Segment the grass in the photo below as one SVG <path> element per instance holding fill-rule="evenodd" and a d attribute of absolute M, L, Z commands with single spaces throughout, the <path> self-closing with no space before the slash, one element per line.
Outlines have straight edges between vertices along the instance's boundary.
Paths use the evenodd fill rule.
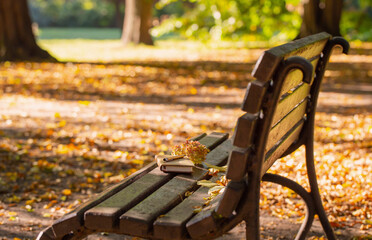
<path fill-rule="evenodd" d="M 268 48 L 274 44 L 269 42 L 247 41 L 218 41 L 204 42 L 193 40 L 184 40 L 175 35 L 170 35 L 154 38 L 155 46 L 149 46 L 141 45 L 124 47 L 120 41 L 120 29 L 86 28 L 39 28 L 38 41 L 41 46 L 48 51 L 60 61 L 77 61 L 100 62 L 109 62 L 135 60 L 165 60 L 170 59 L 187 60 L 187 61 L 199 59 L 206 55 L 216 54 L 215 50 L 222 51 L 226 49 Z M 179 59 L 181 55 L 183 59 Z"/>
<path fill-rule="evenodd" d="M 39 45 L 46 50 L 60 61 L 83 62 L 124 62 L 131 61 L 135 62 L 142 61 L 170 61 L 174 62 L 181 61 L 185 61 L 190 62 L 194 61 L 247 62 L 251 62 L 256 60 L 262 52 L 264 48 L 268 48 L 269 42 L 261 48 L 257 48 L 238 47 L 232 43 L 209 43 L 203 43 L 195 41 L 167 40 L 159 40 L 155 41 L 155 46 L 137 45 L 132 45 L 124 46 L 120 40 L 101 40 L 79 39 L 55 39 L 51 40 L 39 40 Z"/>
<path fill-rule="evenodd" d="M 43 28 L 38 30 L 38 39 L 42 40 L 51 39 L 93 39 L 95 40 L 120 39 L 121 35 L 121 30 L 114 28 Z"/>
<path fill-rule="evenodd" d="M 39 30 L 38 41 L 42 48 L 48 51 L 60 61 L 93 62 L 109 62 L 132 61 L 161 60 L 187 61 L 200 60 L 236 61 L 245 62 L 258 59 L 257 50 L 259 55 L 262 50 L 279 44 L 279 42 L 267 41 L 244 40 L 232 41 L 214 41 L 204 42 L 193 40 L 183 40 L 179 36 L 171 35 L 154 38 L 155 46 L 135 45 L 123 46 L 120 40 L 120 29 L 88 28 L 43 28 Z M 356 41 L 351 44 L 358 48 L 371 47 L 365 43 Z M 224 59 L 220 59 L 222 55 Z M 226 54 L 227 50 L 230 53 Z"/>

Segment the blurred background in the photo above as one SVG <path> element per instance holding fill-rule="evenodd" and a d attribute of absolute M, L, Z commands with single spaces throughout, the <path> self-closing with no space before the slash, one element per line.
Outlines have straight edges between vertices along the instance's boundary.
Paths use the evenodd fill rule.
<path fill-rule="evenodd" d="M 302 21 L 301 15 L 304 10 L 304 1 L 296 0 L 259 1 L 233 0 L 210 0 L 206 1 L 198 0 L 183 1 L 169 0 L 161 0 L 157 1 L 147 1 L 145 8 L 152 8 L 147 14 L 151 14 L 151 36 L 156 40 L 173 38 L 177 39 L 220 40 L 252 41 L 259 40 L 283 40 L 293 39 L 298 35 Z M 124 19 L 125 5 L 124 0 L 57 0 L 53 1 L 43 0 L 29 0 L 32 19 L 39 29 L 38 36 L 41 39 L 65 38 L 116 39 L 120 38 Z M 344 0 L 340 25 L 340 33 L 349 40 L 372 41 L 372 2 L 368 0 Z M 334 4 L 340 4 L 340 1 L 334 1 Z"/>

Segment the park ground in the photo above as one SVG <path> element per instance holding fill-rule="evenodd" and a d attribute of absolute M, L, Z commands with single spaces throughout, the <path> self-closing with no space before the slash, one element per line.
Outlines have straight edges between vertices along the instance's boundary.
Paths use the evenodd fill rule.
<path fill-rule="evenodd" d="M 119 41 L 57 40 L 45 40 L 40 43 L 63 62 L 56 63 L 5 62 L 0 64 L 0 239 L 34 239 L 39 231 L 67 212 L 111 184 L 119 181 L 153 160 L 154 155 L 168 150 L 172 146 L 200 133 L 216 131 L 232 133 L 236 120 L 242 113 L 239 108 L 248 82 L 253 79 L 250 73 L 255 62 L 266 46 L 258 44 L 253 48 L 233 48 L 222 45 L 207 47 L 194 43 L 162 41 L 157 47 L 122 47 Z M 372 239 L 372 126 L 372 43 L 353 42 L 349 56 L 336 54 L 329 65 L 325 77 L 316 118 L 316 128 L 315 159 L 322 198 L 331 223 L 340 239 Z M 295 194 L 286 189 L 264 183 L 261 197 L 262 223 L 262 234 L 265 239 L 292 239 L 300 221 L 304 216 L 304 206 Z M 272 166 L 272 172 L 279 172 L 307 186 L 303 157 L 305 149 L 301 149 Z M 244 239 L 244 225 L 240 225 L 220 239 Z M 308 239 L 320 239 L 324 238 L 319 222 L 316 220 Z M 97 234 L 88 239 L 120 239 L 121 235 Z"/>

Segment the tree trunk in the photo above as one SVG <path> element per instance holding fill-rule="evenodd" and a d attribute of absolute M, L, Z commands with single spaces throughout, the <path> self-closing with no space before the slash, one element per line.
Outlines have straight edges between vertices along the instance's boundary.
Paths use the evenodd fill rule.
<path fill-rule="evenodd" d="M 302 13 L 303 21 L 300 30 L 300 32 L 297 38 L 301 38 L 310 35 L 325 31 L 329 33 L 334 36 L 340 36 L 340 23 L 343 4 L 343 0 L 326 0 L 322 1 L 318 0 L 302 0 L 303 8 L 303 15 Z"/>
<path fill-rule="evenodd" d="M 324 25 L 325 31 L 333 35 L 334 36 L 341 36 L 340 29 L 340 23 L 343 5 L 343 0 L 325 0 L 325 8 L 324 6 L 322 17 L 322 21 Z"/>
<path fill-rule="evenodd" d="M 118 29 L 122 29 L 123 27 L 123 18 L 122 14 L 120 10 L 121 5 L 123 1 L 124 0 L 112 0 L 112 1 L 115 6 L 115 27 L 120 28 Z"/>
<path fill-rule="evenodd" d="M 11 60 L 44 60 L 55 61 L 55 59 L 49 55 L 49 53 L 41 49 L 37 44 L 32 30 L 32 26 L 27 0 L 0 0 L 0 61 Z"/>
<path fill-rule="evenodd" d="M 123 27 L 122 42 L 125 44 L 131 43 L 136 44 L 143 43 L 149 45 L 153 45 L 152 37 L 149 32 L 151 26 L 152 14 L 153 0 L 126 0 L 125 9 L 124 23 Z"/>

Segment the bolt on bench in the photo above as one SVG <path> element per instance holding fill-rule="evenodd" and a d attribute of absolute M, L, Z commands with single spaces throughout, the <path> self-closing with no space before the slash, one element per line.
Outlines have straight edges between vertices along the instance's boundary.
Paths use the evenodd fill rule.
<path fill-rule="evenodd" d="M 260 239 L 259 217 L 260 181 L 270 181 L 287 187 L 299 194 L 306 204 L 306 216 L 295 239 L 304 239 L 312 224 L 316 213 L 329 240 L 336 238 L 323 208 L 318 188 L 314 164 L 314 119 L 319 91 L 324 72 L 334 46 L 341 46 L 344 53 L 348 53 L 349 45 L 343 38 L 334 37 L 324 32 L 266 50 L 258 61 L 253 71 L 256 80 L 249 83 L 241 109 L 246 113 L 238 119 L 233 137 L 229 140 L 227 134 L 217 133 L 203 134 L 192 139 L 197 140 L 210 149 L 205 162 L 219 166 L 227 164 L 226 176 L 229 181 L 224 192 L 215 198 L 197 214 L 194 206 L 202 206 L 205 202 L 204 198 L 208 196 L 208 188 L 197 186 L 197 181 L 210 178 L 207 168 L 196 168 L 192 174 L 168 174 L 161 171 L 155 162 L 133 174 L 62 217 L 39 234 L 38 240 L 57 239 L 79 239 L 95 232 L 110 232 L 152 239 L 204 239 L 215 238 L 227 232 L 242 221 L 246 221 L 246 237 L 252 239 Z M 303 145 L 306 149 L 306 165 L 311 191 L 307 191 L 296 182 L 278 175 L 266 173 L 276 160 L 289 154 Z"/>

